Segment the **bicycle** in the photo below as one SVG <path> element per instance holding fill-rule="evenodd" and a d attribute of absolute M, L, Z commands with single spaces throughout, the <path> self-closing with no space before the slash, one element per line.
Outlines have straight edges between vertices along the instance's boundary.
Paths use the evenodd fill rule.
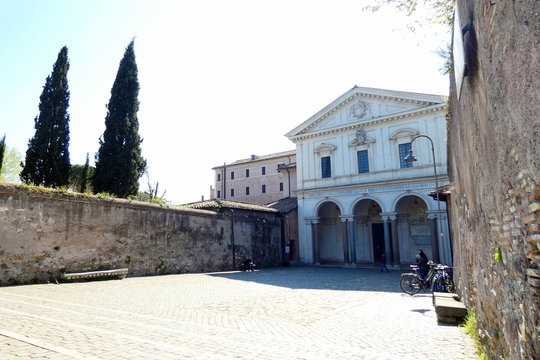
<path fill-rule="evenodd" d="M 421 290 L 429 290 L 433 292 L 453 292 L 454 288 L 454 284 L 449 272 L 450 266 L 432 263 L 428 263 L 429 269 L 427 276 L 423 280 L 420 276 L 418 272 L 419 267 L 415 265 L 410 265 L 411 269 L 414 270 L 414 273 L 405 273 L 401 274 L 400 286 L 403 291 L 409 295 L 413 295 L 417 293 Z"/>

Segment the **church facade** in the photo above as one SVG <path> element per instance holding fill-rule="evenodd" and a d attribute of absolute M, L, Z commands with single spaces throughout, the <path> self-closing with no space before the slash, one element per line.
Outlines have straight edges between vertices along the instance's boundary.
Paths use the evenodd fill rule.
<path fill-rule="evenodd" d="M 413 263 L 418 250 L 423 249 L 434 262 L 452 264 L 452 252 L 447 221 L 446 204 L 432 197 L 437 186 L 448 184 L 446 149 L 446 105 L 444 96 L 359 87 L 355 86 L 285 135 L 296 145 L 299 248 L 300 261 L 314 264 L 339 264 L 351 266 L 373 266 L 384 260 L 389 265 L 398 266 Z M 412 151 L 418 161 L 408 162 L 405 158 Z"/>

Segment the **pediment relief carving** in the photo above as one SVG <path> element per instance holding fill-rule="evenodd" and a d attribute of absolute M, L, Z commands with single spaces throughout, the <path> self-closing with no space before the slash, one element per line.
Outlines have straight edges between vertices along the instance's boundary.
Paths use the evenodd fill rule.
<path fill-rule="evenodd" d="M 336 146 L 329 144 L 327 144 L 323 143 L 319 145 L 314 149 L 314 153 L 320 154 L 325 153 L 331 153 L 337 149 Z"/>
<path fill-rule="evenodd" d="M 368 146 L 374 143 L 375 143 L 375 139 L 369 137 L 364 129 L 358 129 L 355 134 L 355 138 L 349 143 L 349 147 L 354 147 L 363 145 L 367 145 Z"/>
<path fill-rule="evenodd" d="M 419 130 L 404 128 L 406 129 L 400 129 L 391 134 L 392 135 L 388 138 L 392 141 L 396 141 L 401 138 L 410 137 L 411 139 L 415 136 L 419 134 Z"/>
<path fill-rule="evenodd" d="M 362 119 L 363 118 L 370 114 L 371 114 L 372 110 L 371 108 L 371 104 L 363 100 L 359 99 L 349 108 L 349 115 L 358 120 Z"/>

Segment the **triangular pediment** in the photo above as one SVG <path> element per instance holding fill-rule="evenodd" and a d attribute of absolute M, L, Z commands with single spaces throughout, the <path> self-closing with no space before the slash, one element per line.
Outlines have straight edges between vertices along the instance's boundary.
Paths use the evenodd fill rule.
<path fill-rule="evenodd" d="M 381 89 L 365 88 L 355 86 L 307 120 L 285 135 L 291 139 L 311 134 L 315 134 L 342 127 L 361 126 L 361 124 L 394 117 L 410 115 L 430 108 L 443 106 L 445 100 L 444 96 L 405 92 Z"/>

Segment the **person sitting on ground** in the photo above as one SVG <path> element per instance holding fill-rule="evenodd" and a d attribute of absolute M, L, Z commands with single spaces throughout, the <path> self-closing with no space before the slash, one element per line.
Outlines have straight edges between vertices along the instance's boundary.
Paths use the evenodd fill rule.
<path fill-rule="evenodd" d="M 251 258 L 246 258 L 244 261 L 243 266 L 244 264 L 244 270 L 247 271 L 254 271 L 254 267 L 255 267 L 254 263 L 253 263 Z"/>

